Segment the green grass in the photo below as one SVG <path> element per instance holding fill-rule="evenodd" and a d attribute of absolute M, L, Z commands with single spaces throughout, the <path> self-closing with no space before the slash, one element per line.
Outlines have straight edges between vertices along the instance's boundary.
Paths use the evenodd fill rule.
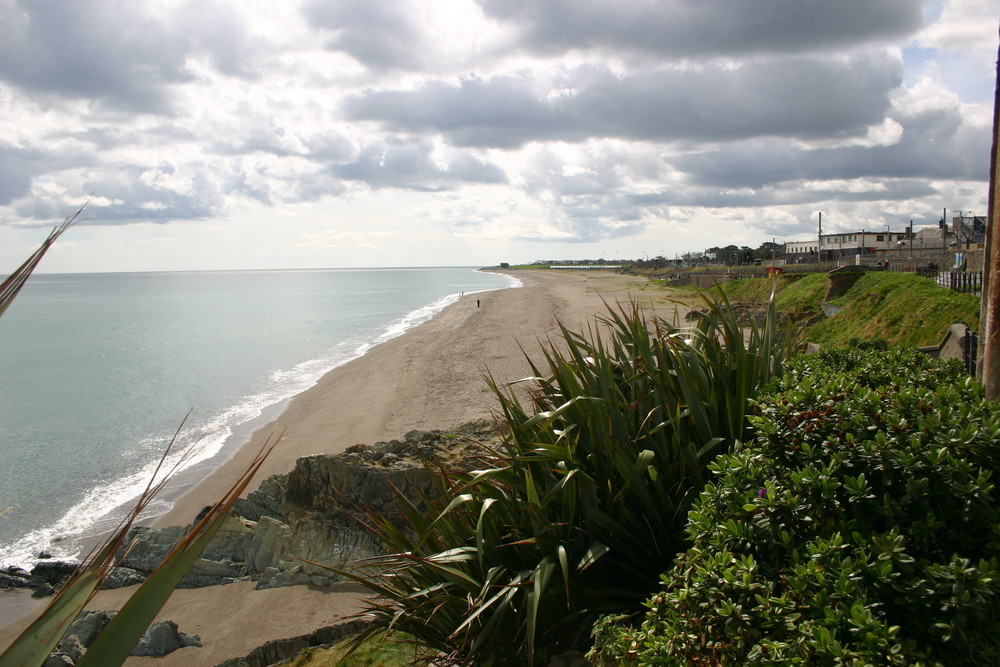
<path fill-rule="evenodd" d="M 408 665 L 428 664 L 428 661 L 420 661 L 420 648 L 410 642 L 411 638 L 403 633 L 398 633 L 393 638 L 387 638 L 383 635 L 371 638 L 354 651 L 350 653 L 350 639 L 346 639 L 331 648 L 310 648 L 303 651 L 287 664 L 291 667 L 400 667 Z"/>
<path fill-rule="evenodd" d="M 853 338 L 882 338 L 893 345 L 921 346 L 938 344 L 952 323 L 963 322 L 974 330 L 978 329 L 980 300 L 978 296 L 957 293 L 939 286 L 932 280 L 913 275 L 893 272 L 867 272 L 845 294 L 831 301 L 833 305 L 842 306 L 843 310 L 832 318 L 823 317 L 820 307 L 831 281 L 826 274 L 813 274 L 797 279 L 782 278 L 777 299 L 777 308 L 804 328 L 799 339 L 826 345 L 841 345 Z M 745 279 L 724 284 L 725 291 L 734 302 L 751 301 L 765 301 L 770 285 L 769 279 Z"/>

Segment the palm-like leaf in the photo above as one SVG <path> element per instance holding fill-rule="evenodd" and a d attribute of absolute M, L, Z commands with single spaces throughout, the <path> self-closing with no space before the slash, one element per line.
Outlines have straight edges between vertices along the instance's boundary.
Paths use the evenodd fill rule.
<path fill-rule="evenodd" d="M 636 609 L 684 545 L 683 527 L 688 507 L 706 482 L 707 463 L 744 437 L 747 400 L 759 385 L 779 373 L 787 349 L 777 343 L 773 300 L 762 325 L 743 326 L 721 290 L 705 296 L 708 313 L 692 331 L 647 316 L 636 306 L 611 309 L 584 335 L 561 328 L 561 340 L 544 347 L 542 365 L 530 360 L 535 385 L 527 405 L 514 390 L 487 379 L 500 402 L 500 415 L 509 429 L 505 451 L 488 457 L 482 470 L 442 476 L 438 499 L 399 500 L 408 523 L 404 528 L 374 516 L 370 523 L 393 553 L 363 564 L 363 573 L 354 575 L 382 596 L 371 609 L 383 628 L 402 629 L 458 661 L 487 665 L 535 663 L 565 649 L 585 646 L 593 620 L 602 613 Z"/>

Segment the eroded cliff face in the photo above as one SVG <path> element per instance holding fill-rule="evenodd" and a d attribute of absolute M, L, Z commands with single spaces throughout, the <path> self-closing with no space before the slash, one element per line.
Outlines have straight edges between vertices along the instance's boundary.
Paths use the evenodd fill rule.
<path fill-rule="evenodd" d="M 255 579 L 258 589 L 299 584 L 329 585 L 343 577 L 327 568 L 350 570 L 354 561 L 382 554 L 380 546 L 361 522 L 367 511 L 394 520 L 398 518 L 395 501 L 396 490 L 413 500 L 436 492 L 426 464 L 458 467 L 500 442 L 494 423 L 483 420 L 452 431 L 409 432 L 402 439 L 370 445 L 355 445 L 342 454 L 309 456 L 299 459 L 291 472 L 266 478 L 247 498 L 238 501 L 230 517 L 180 586 L 197 587 Z M 130 585 L 146 578 L 192 527 L 134 528 L 127 541 L 132 544 L 107 587 Z"/>

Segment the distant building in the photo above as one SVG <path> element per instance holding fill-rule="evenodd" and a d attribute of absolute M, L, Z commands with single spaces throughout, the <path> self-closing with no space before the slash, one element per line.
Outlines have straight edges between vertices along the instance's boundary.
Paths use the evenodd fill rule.
<path fill-rule="evenodd" d="M 813 239 L 808 241 L 786 242 L 784 253 L 785 261 L 790 264 L 799 263 L 818 262 L 817 255 L 818 246 L 817 239 Z"/>
<path fill-rule="evenodd" d="M 984 216 L 957 216 L 947 228 L 942 227 L 942 223 L 913 230 L 909 228 L 903 231 L 865 231 L 827 234 L 809 240 L 785 243 L 785 258 L 787 263 L 829 262 L 862 263 L 896 257 L 911 256 L 921 257 L 959 249 L 982 248 L 985 241 L 986 220 Z"/>
<path fill-rule="evenodd" d="M 884 254 L 887 250 L 895 248 L 897 243 L 905 240 L 908 236 L 907 232 L 879 231 L 869 231 L 861 230 L 856 232 L 825 234 L 819 238 L 801 242 L 794 242 L 786 244 L 785 258 L 787 263 L 830 262 L 838 261 L 854 263 L 855 261 L 864 262 L 866 258 L 872 259 L 876 254 Z"/>

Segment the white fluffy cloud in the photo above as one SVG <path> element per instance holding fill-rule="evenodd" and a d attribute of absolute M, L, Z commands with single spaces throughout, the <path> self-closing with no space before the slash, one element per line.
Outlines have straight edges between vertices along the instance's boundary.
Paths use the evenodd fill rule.
<path fill-rule="evenodd" d="M 128 227 L 131 243 L 172 224 L 172 242 L 141 256 L 158 268 L 194 268 L 216 260 L 191 249 L 220 228 L 231 229 L 248 248 L 258 233 L 262 249 L 243 260 L 273 265 L 357 264 L 373 260 L 340 252 L 350 248 L 383 252 L 376 263 L 479 263 L 539 256 L 595 256 L 610 243 L 624 256 L 693 250 L 724 242 L 746 243 L 811 234 L 815 211 L 823 210 L 832 230 L 927 222 L 943 207 L 985 211 L 997 19 L 993 0 L 724 1 L 562 0 L 385 0 L 375 3 L 317 0 L 295 2 L 159 0 L 140 4 L 123 0 L 0 0 L 0 241 L 14 259 L 31 227 L 59 219 L 92 195 L 85 237 L 64 253 L 66 266 L 87 268 L 86 254 L 105 229 Z M 96 253 L 106 269 L 116 256 Z M 433 256 L 411 258 L 414 246 Z"/>

